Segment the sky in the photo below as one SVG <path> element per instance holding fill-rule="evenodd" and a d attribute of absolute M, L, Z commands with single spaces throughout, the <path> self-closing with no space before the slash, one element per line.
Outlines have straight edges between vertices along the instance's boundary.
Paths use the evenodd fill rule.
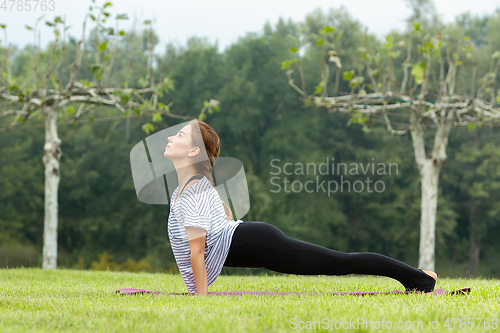
<path fill-rule="evenodd" d="M 107 7 L 107 11 L 114 17 L 118 14 L 127 13 L 130 20 L 119 22 L 119 29 L 132 29 L 135 17 L 136 29 L 144 29 L 143 21 L 148 19 L 152 20 L 154 29 L 159 36 L 161 42 L 155 48 L 155 54 L 164 54 L 166 44 L 171 42 L 178 46 L 185 46 L 191 36 L 206 37 L 208 42 L 213 45 L 218 42 L 218 52 L 223 52 L 225 48 L 237 42 L 239 37 L 243 37 L 250 32 L 262 33 L 265 23 L 269 21 L 273 28 L 281 17 L 287 22 L 289 18 L 296 22 L 304 21 L 306 15 L 321 7 L 326 14 L 330 8 L 338 8 L 343 4 L 349 13 L 371 32 L 382 38 L 393 29 L 403 30 L 405 26 L 404 19 L 412 14 L 404 0 L 279 0 L 257 0 L 247 1 L 225 0 L 110 0 L 104 1 L 96 0 L 96 4 L 101 6 L 108 1 L 112 3 L 113 7 Z M 31 10 L 27 12 L 27 7 L 17 7 L 18 1 L 8 0 L 0 0 L 0 24 L 6 24 L 7 41 L 20 47 L 34 43 L 34 32 L 26 29 L 25 25 L 34 26 L 38 18 L 45 15 L 38 24 L 41 34 L 40 40 L 43 48 L 55 38 L 53 31 L 45 24 L 45 20 L 53 20 L 57 15 L 66 16 L 67 25 L 72 26 L 67 31 L 67 37 L 72 36 L 79 40 L 81 36 L 84 17 L 92 4 L 91 0 L 44 0 L 47 7 L 43 12 L 40 1 L 37 8 L 34 12 L 35 0 L 31 0 Z M 500 2 L 493 0 L 434 0 L 435 7 L 445 22 L 452 22 L 457 15 L 469 11 L 473 14 L 481 15 L 490 14 L 500 7 Z M 106 25 L 116 27 L 116 19 L 106 21 Z M 1 46 L 5 45 L 4 31 L 0 30 Z M 87 37 L 89 32 L 89 22 L 86 29 Z M 23 0 L 24 5 L 30 0 Z"/>

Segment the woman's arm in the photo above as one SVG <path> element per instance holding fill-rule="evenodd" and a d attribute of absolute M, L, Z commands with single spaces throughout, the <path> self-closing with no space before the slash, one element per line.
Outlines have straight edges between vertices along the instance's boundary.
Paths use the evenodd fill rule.
<path fill-rule="evenodd" d="M 188 235 L 189 242 L 191 253 L 191 264 L 195 280 L 197 292 L 196 295 L 207 295 L 208 291 L 207 277 L 206 268 L 204 257 L 204 252 L 206 237 L 206 230 L 201 228 L 191 227 L 186 227 Z"/>

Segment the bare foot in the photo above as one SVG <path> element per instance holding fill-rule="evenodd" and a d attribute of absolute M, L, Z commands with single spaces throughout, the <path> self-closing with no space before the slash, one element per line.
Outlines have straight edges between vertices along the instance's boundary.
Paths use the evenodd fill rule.
<path fill-rule="evenodd" d="M 435 272 L 427 270 L 421 270 L 432 277 L 437 281 L 437 274 Z M 425 295 L 429 295 L 433 293 L 434 292 L 429 292 L 425 293 Z"/>

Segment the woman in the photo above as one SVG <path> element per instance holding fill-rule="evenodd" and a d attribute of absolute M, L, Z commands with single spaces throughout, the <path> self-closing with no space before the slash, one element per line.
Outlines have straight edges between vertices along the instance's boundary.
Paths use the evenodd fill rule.
<path fill-rule="evenodd" d="M 168 233 L 174 255 L 183 279 L 189 291 L 189 295 L 207 295 L 208 289 L 220 273 L 223 267 L 260 267 L 283 273 L 305 275 L 338 275 L 355 274 L 378 275 L 394 278 L 404 285 L 405 290 L 414 290 L 432 294 L 438 276 L 435 272 L 417 269 L 384 255 L 370 252 L 344 253 L 288 237 L 278 228 L 266 222 L 233 220 L 231 211 L 223 201 L 214 186 L 211 174 L 212 169 L 220 150 L 220 140 L 215 131 L 206 123 L 196 120 L 187 124 L 174 136 L 169 136 L 164 155 L 172 161 L 177 173 L 179 186 L 173 192 L 170 203 L 170 212 L 168 222 Z"/>

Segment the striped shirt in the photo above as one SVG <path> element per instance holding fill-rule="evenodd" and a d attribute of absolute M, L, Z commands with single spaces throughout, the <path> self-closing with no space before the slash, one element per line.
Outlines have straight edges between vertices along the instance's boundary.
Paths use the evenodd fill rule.
<path fill-rule="evenodd" d="M 175 201 L 175 199 L 179 186 L 174 190 L 170 203 L 170 211 L 168 221 L 168 234 L 173 253 L 181 275 L 190 293 L 196 293 L 196 286 L 191 264 L 191 254 L 186 226 L 198 227 L 206 230 L 206 242 L 204 252 L 208 286 L 214 282 L 220 273 L 230 248 L 233 233 L 242 220 L 226 220 L 226 215 L 223 204 L 217 191 L 206 177 L 202 177 L 199 181 L 185 189 Z"/>

